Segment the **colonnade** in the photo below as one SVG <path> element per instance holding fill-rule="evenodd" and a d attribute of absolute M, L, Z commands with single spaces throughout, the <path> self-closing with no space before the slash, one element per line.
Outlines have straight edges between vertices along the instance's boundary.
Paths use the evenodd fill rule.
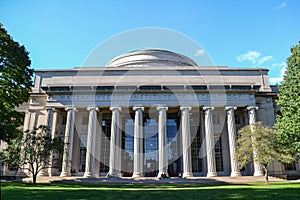
<path fill-rule="evenodd" d="M 120 114 L 123 108 L 114 106 L 109 108 L 112 112 L 111 128 L 110 151 L 109 169 L 108 176 L 121 177 L 121 147 Z M 135 113 L 134 128 L 134 151 L 133 178 L 138 178 L 143 176 L 143 117 L 144 106 L 134 106 L 133 109 Z M 193 176 L 191 154 L 190 123 L 190 119 L 189 115 L 192 107 L 185 106 L 180 107 L 181 113 L 181 131 L 183 171 L 182 176 L 186 178 Z M 166 124 L 168 106 L 157 106 L 158 116 L 158 177 L 163 175 L 168 177 L 168 154 L 166 146 L 167 144 L 167 129 Z M 214 107 L 203 107 L 205 119 L 205 137 L 207 161 L 207 177 L 217 176 L 214 147 L 215 142 L 214 139 L 213 120 L 212 119 Z M 63 156 L 62 170 L 60 176 L 70 176 L 71 168 L 72 152 L 76 107 L 74 106 L 66 106 L 67 117 L 64 142 L 65 144 Z M 96 127 L 98 106 L 90 106 L 86 108 L 89 112 L 86 160 L 86 167 L 84 177 L 91 177 L 96 175 L 93 172 L 96 141 Z M 236 129 L 234 111 L 237 108 L 234 106 L 225 106 L 227 122 L 229 147 L 231 168 L 231 176 L 240 176 L 241 174 L 235 157 L 236 143 Z M 51 133 L 53 137 L 57 116 L 53 113 L 54 107 L 47 107 L 47 126 L 52 128 Z M 247 106 L 250 126 L 256 121 L 256 106 Z M 254 176 L 259 176 L 264 173 L 258 163 L 254 163 Z M 51 175 L 51 169 L 48 174 Z M 256 155 L 254 151 L 254 156 Z"/>

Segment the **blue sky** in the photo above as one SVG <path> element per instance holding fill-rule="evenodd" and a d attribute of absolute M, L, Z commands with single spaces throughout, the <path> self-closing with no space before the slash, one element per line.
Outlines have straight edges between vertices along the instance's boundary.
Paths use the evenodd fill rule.
<path fill-rule="evenodd" d="M 44 1 L 40 0 L 16 0 L 12 1 L 0 0 L 0 21 L 15 40 L 24 45 L 29 52 L 33 69 L 50 69 L 71 68 L 82 65 L 87 56 L 100 44 L 113 36 L 125 31 L 146 27 L 159 27 L 174 30 L 191 38 L 201 45 L 210 56 L 216 65 L 235 67 L 262 67 L 270 69 L 269 76 L 272 83 L 279 82 L 286 65 L 286 59 L 290 54 L 290 47 L 298 43 L 300 39 L 300 28 L 299 24 L 300 16 L 300 0 L 234 0 L 228 1 L 222 0 L 200 1 L 188 0 L 184 1 L 140 0 L 136 1 L 132 0 L 97 1 L 61 0 Z"/>

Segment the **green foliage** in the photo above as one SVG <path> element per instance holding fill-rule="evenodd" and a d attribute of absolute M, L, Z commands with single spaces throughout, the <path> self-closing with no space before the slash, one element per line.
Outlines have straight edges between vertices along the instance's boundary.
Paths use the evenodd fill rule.
<path fill-rule="evenodd" d="M 285 162 L 290 162 L 293 160 L 290 158 L 296 158 L 300 156 L 300 45 L 300 41 L 299 44 L 291 48 L 291 56 L 287 60 L 287 69 L 284 78 L 283 83 L 279 87 L 279 92 L 277 104 L 281 107 L 281 114 L 277 118 L 277 122 L 275 126 L 277 130 L 278 134 L 277 140 L 281 151 L 286 157 L 283 158 Z"/>
<path fill-rule="evenodd" d="M 26 169 L 32 174 L 33 178 L 33 183 L 35 183 L 36 177 L 42 169 L 46 169 L 50 167 L 57 167 L 52 163 L 50 163 L 50 153 L 60 155 L 63 148 L 63 141 L 59 138 L 55 138 L 53 139 L 45 133 L 47 132 L 47 126 L 40 126 L 39 128 L 35 128 L 31 131 L 26 131 L 23 138 L 19 137 L 9 144 L 8 148 L 4 153 L 4 161 L 7 165 L 12 166 L 17 166 L 20 168 Z"/>
<path fill-rule="evenodd" d="M 261 122 L 257 122 L 253 124 L 243 127 L 238 133 L 236 157 L 239 163 L 240 167 L 242 167 L 249 163 L 254 161 L 265 167 L 271 162 L 278 158 L 280 156 L 277 152 L 275 137 L 276 139 L 276 131 L 269 127 L 263 126 Z M 256 152 L 256 156 L 253 155 L 254 150 Z"/>
<path fill-rule="evenodd" d="M 24 46 L 20 46 L 19 43 L 15 42 L 10 36 L 0 23 L 0 133 L 0 140 L 8 141 L 13 138 L 17 137 L 18 130 L 17 129 L 22 123 L 23 115 L 15 110 L 15 107 L 18 106 L 24 102 L 27 102 L 29 97 L 29 92 L 31 91 L 32 83 L 33 70 L 29 67 L 31 63 L 26 50 Z"/>

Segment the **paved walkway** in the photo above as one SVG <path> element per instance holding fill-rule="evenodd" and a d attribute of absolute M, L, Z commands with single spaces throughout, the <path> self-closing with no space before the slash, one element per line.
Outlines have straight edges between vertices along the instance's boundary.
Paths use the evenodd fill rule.
<path fill-rule="evenodd" d="M 241 184 L 255 182 L 264 182 L 264 176 L 256 177 L 252 176 L 230 177 L 226 176 L 220 177 L 193 177 L 188 179 L 176 178 L 167 178 L 160 180 L 156 178 L 152 177 L 147 177 L 141 178 L 137 180 L 130 178 L 107 178 L 103 177 L 97 178 L 70 177 L 61 177 L 57 176 L 49 177 L 43 177 L 41 176 L 37 178 L 37 183 L 57 183 L 90 184 L 186 184 L 190 183 L 209 184 Z M 277 178 L 273 177 L 269 177 L 269 182 L 286 182 L 287 180 Z M 26 182 L 31 182 L 32 178 L 24 178 L 23 181 Z"/>

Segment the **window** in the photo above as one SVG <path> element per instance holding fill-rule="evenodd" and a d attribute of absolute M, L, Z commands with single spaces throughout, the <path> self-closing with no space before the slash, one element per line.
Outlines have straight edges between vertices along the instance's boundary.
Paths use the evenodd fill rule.
<path fill-rule="evenodd" d="M 109 170 L 110 149 L 110 145 L 111 129 L 111 114 L 103 114 L 102 121 L 102 130 L 103 134 L 101 134 L 101 142 L 100 161 L 100 173 L 107 173 Z"/>
<path fill-rule="evenodd" d="M 223 165 L 222 150 L 222 146 L 221 137 L 219 137 L 215 139 L 217 139 L 217 140 L 215 144 L 215 154 L 216 166 L 216 170 L 219 171 L 223 171 Z"/>
<path fill-rule="evenodd" d="M 213 115 L 213 124 L 220 124 L 220 116 L 218 115 Z"/>
<path fill-rule="evenodd" d="M 198 172 L 202 172 L 202 163 L 201 146 L 202 145 L 201 143 L 200 128 L 199 123 L 196 123 L 192 124 L 191 122 L 191 134 L 195 136 L 191 145 L 192 167 L 192 171 L 197 173 Z"/>
<path fill-rule="evenodd" d="M 87 116 L 83 116 L 82 121 L 82 125 L 87 125 L 89 120 L 89 117 Z"/>
<path fill-rule="evenodd" d="M 68 117 L 64 116 L 62 118 L 62 125 L 66 125 L 67 118 Z"/>
<path fill-rule="evenodd" d="M 80 147 L 80 165 L 79 172 L 85 172 L 86 157 L 86 147 Z"/>
<path fill-rule="evenodd" d="M 296 163 L 295 162 L 293 163 L 288 163 L 290 164 L 285 163 L 284 166 L 286 171 L 296 171 Z"/>

